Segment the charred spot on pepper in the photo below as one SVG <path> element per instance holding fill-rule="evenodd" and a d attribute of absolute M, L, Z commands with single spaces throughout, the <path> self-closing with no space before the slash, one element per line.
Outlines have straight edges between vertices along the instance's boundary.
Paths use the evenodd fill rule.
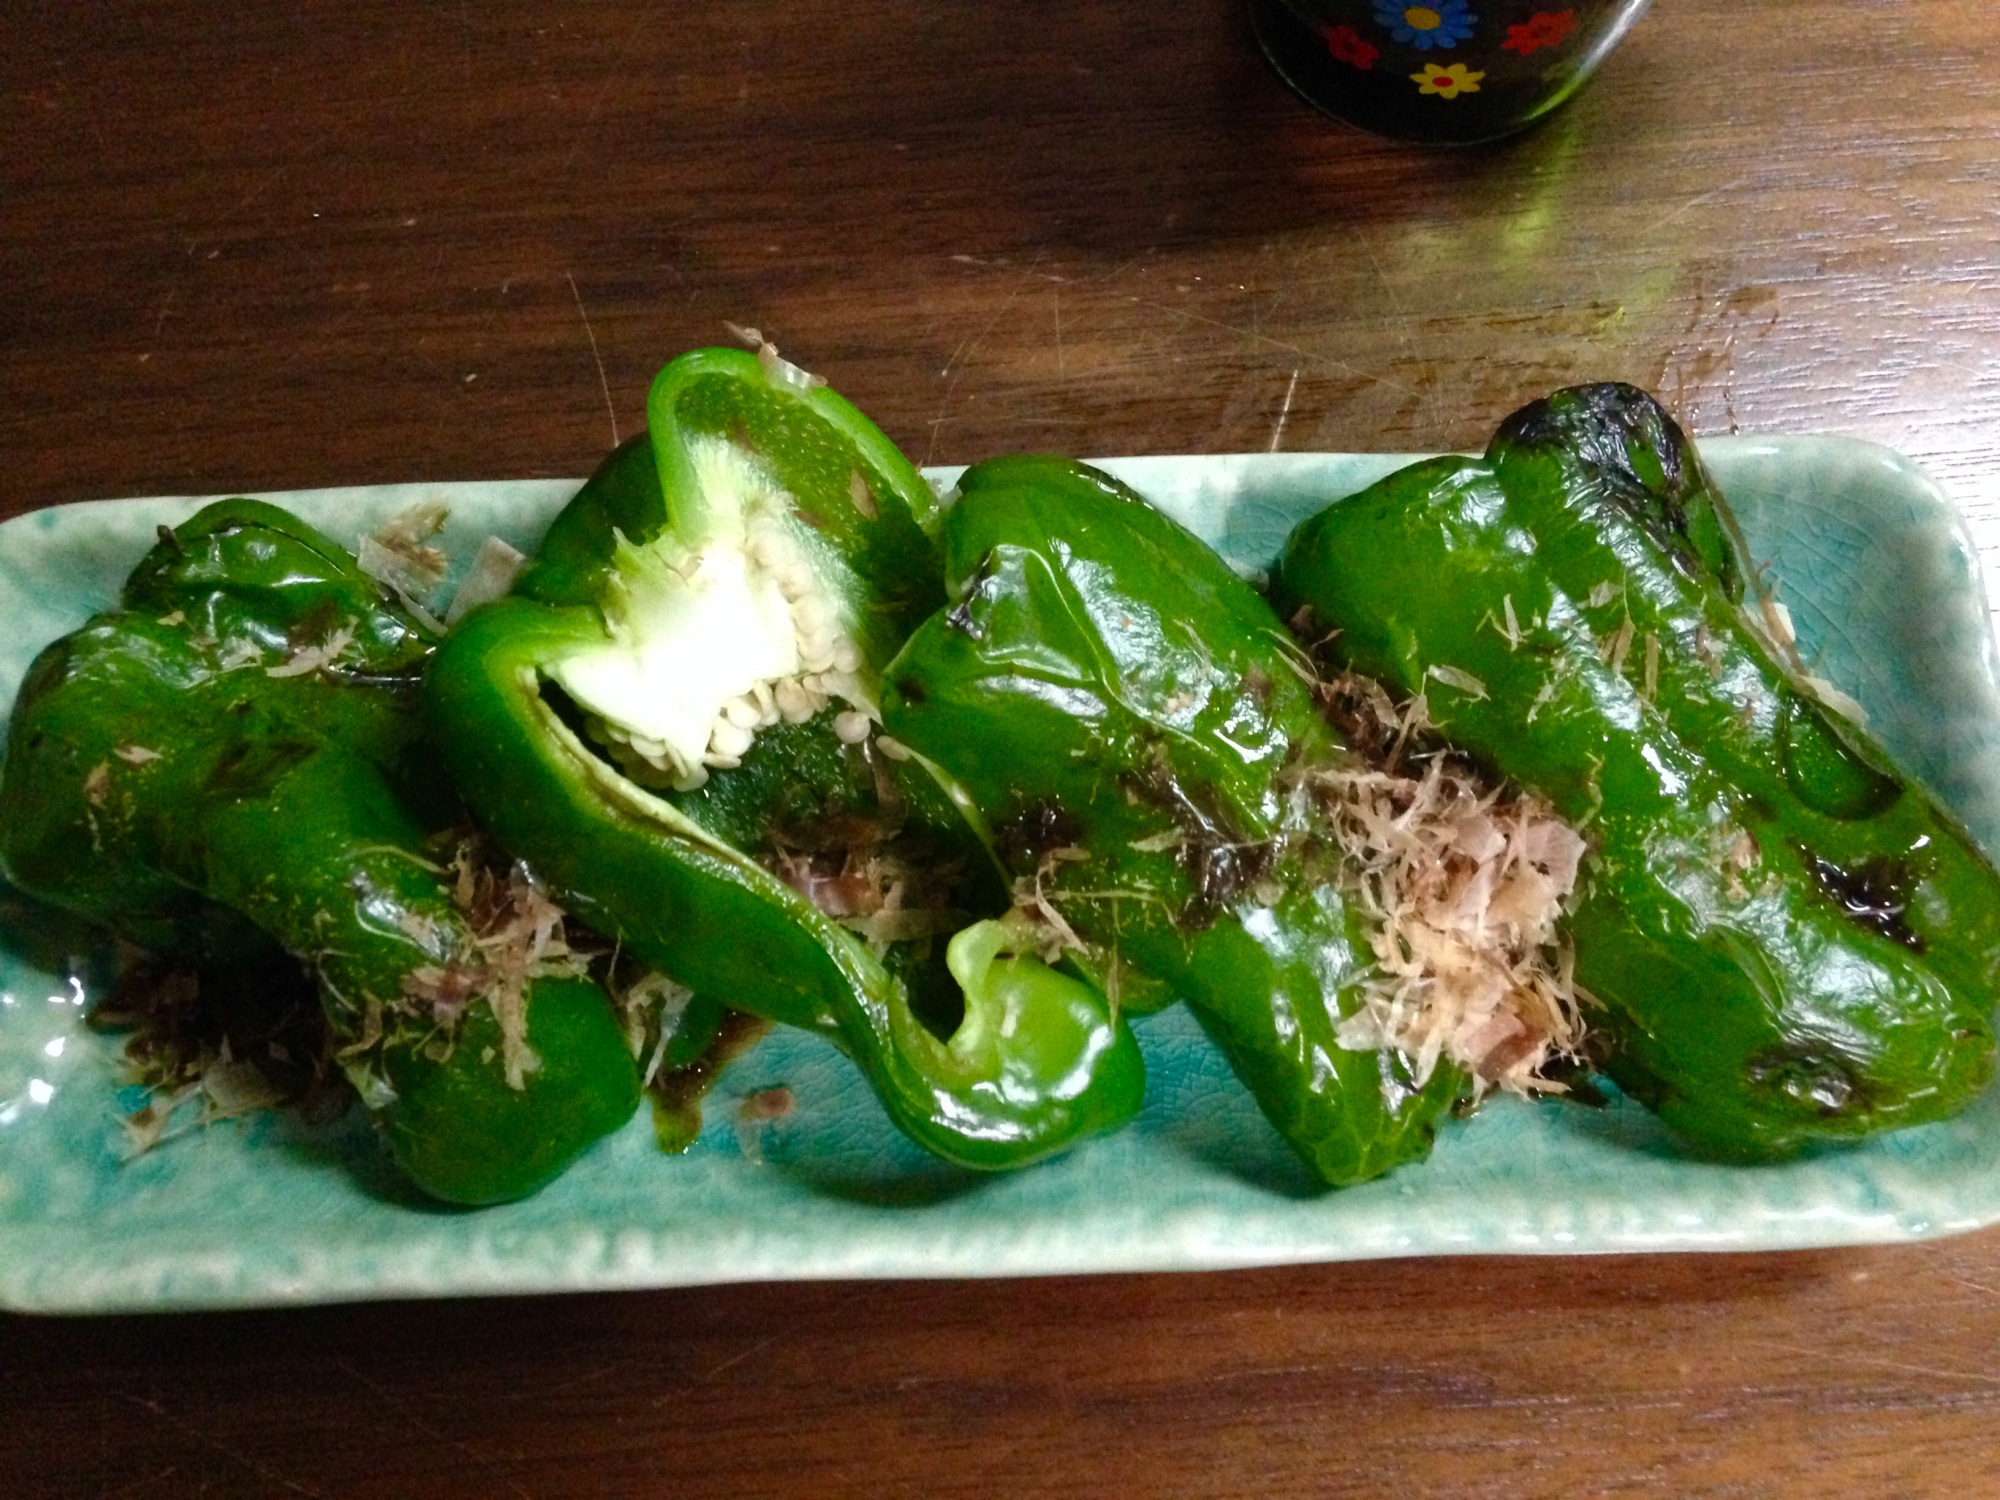
<path fill-rule="evenodd" d="M 1351 671 L 1343 671 L 1314 684 L 1313 695 L 1323 717 L 1335 727 L 1344 743 L 1371 765 L 1390 770 L 1406 750 L 1429 747 L 1424 724 L 1412 722 L 1409 709 L 1399 709 L 1390 693 L 1376 680 Z"/>
<path fill-rule="evenodd" d="M 951 609 L 945 617 L 948 625 L 952 628 L 976 641 L 984 638 L 984 630 L 975 622 L 970 605 L 976 593 Z"/>
<path fill-rule="evenodd" d="M 1521 409 L 1501 426 L 1489 453 L 1508 443 L 1566 450 L 1592 482 L 1595 493 L 1645 529 L 1685 575 L 1712 578 L 1730 599 L 1740 599 L 1743 588 L 1740 566 L 1705 491 L 1705 479 L 1684 432 L 1660 403 L 1645 391 L 1620 381 L 1572 387 Z"/>
<path fill-rule="evenodd" d="M 1212 926 L 1220 914 L 1267 877 L 1277 864 L 1278 846 L 1274 840 L 1250 838 L 1239 829 L 1226 809 L 1214 800 L 1210 789 L 1185 784 L 1174 770 L 1164 747 L 1156 747 L 1156 753 L 1127 778 L 1127 787 L 1143 801 L 1167 813 L 1182 837 L 1175 858 L 1190 877 L 1191 891 L 1176 919 L 1185 929 L 1198 930 Z"/>
<path fill-rule="evenodd" d="M 974 640 L 983 640 L 985 632 L 973 614 L 974 602 L 983 598 L 991 584 L 995 569 L 994 551 L 988 550 L 969 579 L 962 599 L 945 614 L 947 625 Z"/>
<path fill-rule="evenodd" d="M 1017 869 L 1034 868 L 1056 850 L 1079 847 L 1086 833 L 1082 822 L 1073 814 L 1055 802 L 1045 800 L 1023 808 L 995 822 L 993 828 L 997 850 L 1007 867 Z"/>
<path fill-rule="evenodd" d="M 1918 877 L 1908 861 L 1887 855 L 1873 855 L 1853 865 L 1843 866 L 1804 849 L 1800 850 L 1819 888 L 1854 922 L 1917 953 L 1925 952 L 1924 939 L 1907 925 L 1905 917 Z"/>
<path fill-rule="evenodd" d="M 1253 893 L 1272 872 L 1277 862 L 1277 845 L 1272 841 L 1240 844 L 1211 844 L 1191 842 L 1182 846 L 1179 857 L 1194 879 L 1194 891 L 1182 914 L 1183 924 L 1190 928 L 1211 926 L 1220 914 L 1246 893 Z"/>
<path fill-rule="evenodd" d="M 323 669 L 324 675 L 329 682 L 343 687 L 379 690 L 404 699 L 414 700 L 420 693 L 423 681 L 423 669 L 421 663 L 399 671 L 382 673 L 345 669 L 336 662 Z"/>

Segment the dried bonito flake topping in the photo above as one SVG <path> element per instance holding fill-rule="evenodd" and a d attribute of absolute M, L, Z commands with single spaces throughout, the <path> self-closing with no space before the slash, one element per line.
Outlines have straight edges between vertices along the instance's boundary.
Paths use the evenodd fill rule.
<path fill-rule="evenodd" d="M 485 861 L 474 841 L 459 844 L 452 866 L 454 903 L 466 916 L 471 941 L 443 963 L 416 966 L 404 979 L 404 997 L 422 1006 L 425 1018 L 447 1036 L 473 1001 L 486 1000 L 501 1030 L 503 1070 L 508 1086 L 519 1091 L 541 1062 L 528 1043 L 526 995 L 530 981 L 544 977 L 580 977 L 588 971 L 588 957 L 572 950 L 564 933 L 565 914 L 522 863 L 516 862 L 501 874 Z"/>
<path fill-rule="evenodd" d="M 901 836 L 900 807 L 891 805 L 874 816 L 853 815 L 824 818 L 811 827 L 769 830 L 770 850 L 759 859 L 779 879 L 818 909 L 867 941 L 880 957 L 891 944 L 948 936 L 972 920 L 953 900 L 965 870 L 960 862 L 941 855 L 923 839 Z"/>
<path fill-rule="evenodd" d="M 827 385 L 825 378 L 804 370 L 781 356 L 776 346 L 757 327 L 737 325 L 733 322 L 725 322 L 725 326 L 736 339 L 754 350 L 766 378 L 775 386 L 806 391 Z"/>
<path fill-rule="evenodd" d="M 391 591 L 401 604 L 429 629 L 442 629 L 441 621 L 426 607 L 426 599 L 438 589 L 448 571 L 448 559 L 443 550 L 431 543 L 448 519 L 449 506 L 434 498 L 405 507 L 373 533 L 359 537 L 355 554 L 357 568 Z"/>
<path fill-rule="evenodd" d="M 323 1016 L 300 977 L 298 1004 L 224 1021 L 228 1007 L 214 1005 L 202 993 L 202 979 L 190 969 L 160 965 L 133 950 L 125 954 L 113 991 L 93 1008 L 89 1022 L 96 1031 L 130 1031 L 117 1069 L 121 1085 L 144 1093 L 143 1103 L 120 1118 L 128 1154 L 135 1156 L 200 1127 L 287 1104 L 299 1105 L 310 1118 L 330 1118 L 344 1108 L 350 1096 L 329 1052 Z"/>
<path fill-rule="evenodd" d="M 1575 885 L 1586 842 L 1541 799 L 1524 793 L 1504 797 L 1467 764 L 1441 753 L 1405 758 L 1426 720 L 1421 696 L 1398 709 L 1379 685 L 1349 673 L 1322 690 L 1361 751 L 1341 762 L 1298 770 L 1293 776 L 1294 818 L 1329 827 L 1342 851 L 1341 883 L 1370 920 L 1374 970 L 1363 984 L 1362 1004 L 1338 1029 L 1340 1045 L 1357 1051 L 1392 1047 L 1411 1058 L 1421 1081 L 1444 1059 L 1469 1074 L 1477 1096 L 1495 1087 L 1523 1095 L 1566 1091 L 1546 1070 L 1554 1059 L 1576 1057 L 1584 1035 L 1580 998 L 1557 926 Z"/>
<path fill-rule="evenodd" d="M 336 665 L 355 639 L 357 621 L 351 618 L 327 633 L 324 640 L 293 648 L 282 665 L 266 668 L 266 675 L 275 678 L 302 676 L 329 669 Z"/>

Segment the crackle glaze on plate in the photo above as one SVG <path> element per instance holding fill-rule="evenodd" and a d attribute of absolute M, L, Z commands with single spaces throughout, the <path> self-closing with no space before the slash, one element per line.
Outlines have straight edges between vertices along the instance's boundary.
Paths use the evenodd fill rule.
<path fill-rule="evenodd" d="M 531 1201 L 469 1214 L 416 1201 L 388 1169 L 359 1114 L 318 1130 L 277 1115 L 206 1127 L 136 1160 L 122 1161 L 113 1067 L 118 1041 L 84 1029 L 88 941 L 42 912 L 0 894 L 0 1305 L 54 1311 L 166 1309 L 809 1278 L 1000 1275 L 1207 1268 L 1421 1254 L 1769 1249 L 1922 1238 L 2000 1222 L 2000 1092 L 1990 1092 L 1960 1118 L 1773 1167 L 1721 1167 L 1682 1160 L 1644 1112 L 1503 1100 L 1444 1131 L 1431 1161 L 1345 1192 L 1317 1191 L 1182 1011 L 1139 1023 L 1150 1076 L 1146 1109 L 1130 1128 L 1051 1163 L 1003 1178 L 972 1177 L 929 1160 L 894 1132 L 852 1066 L 821 1041 L 780 1031 L 729 1069 L 709 1104 L 707 1130 L 686 1156 L 662 1155 L 643 1114 Z M 1792 610 L 1807 659 L 1858 699 L 1898 756 L 1946 797 L 1989 849 L 2000 848 L 2000 679 L 1973 547 L 1956 513 L 1919 469 L 1889 450 L 1837 438 L 1707 442 L 1702 449 Z M 184 498 L 97 503 L 36 512 L 0 525 L 0 703 L 9 703 L 35 651 L 106 605 L 161 523 L 181 520 L 201 502 Z M 1408 461 L 1393 455 L 1260 455 L 1125 460 L 1106 464 L 1250 572 L 1267 564 L 1296 520 Z M 438 495 L 454 506 L 446 541 L 461 564 L 489 531 L 530 548 L 574 482 L 394 486 L 270 495 L 349 543 L 410 502 Z M 798 1101 L 785 1119 L 739 1126 L 740 1099 L 783 1083 Z"/>

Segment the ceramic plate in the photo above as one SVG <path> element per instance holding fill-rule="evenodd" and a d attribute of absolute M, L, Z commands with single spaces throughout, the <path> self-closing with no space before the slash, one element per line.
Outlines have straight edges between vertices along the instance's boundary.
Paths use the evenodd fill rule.
<path fill-rule="evenodd" d="M 323 1129 L 274 1115 L 202 1128 L 136 1160 L 123 1160 L 113 1068 L 118 1041 L 85 1030 L 82 941 L 19 901 L 0 901 L 0 1303 L 26 1310 L 111 1311 L 672 1285 L 762 1279 L 997 1275 L 1191 1269 L 1424 1254 L 1783 1248 L 1922 1238 L 2000 1222 L 2000 1093 L 1991 1092 L 1960 1118 L 1774 1167 L 1727 1168 L 1682 1160 L 1645 1113 L 1504 1100 L 1445 1130 L 1430 1162 L 1340 1193 L 1315 1189 L 1184 1012 L 1139 1023 L 1151 1081 L 1145 1111 L 1130 1128 L 1052 1163 L 999 1179 L 971 1176 L 930 1161 L 893 1131 L 854 1069 L 821 1041 L 780 1032 L 731 1067 L 710 1101 L 706 1133 L 686 1156 L 662 1155 L 644 1114 L 531 1201 L 471 1214 L 428 1207 L 399 1186 L 358 1115 Z M 2000 692 L 1975 554 L 1961 521 L 1927 478 L 1895 453 L 1842 439 L 1722 440 L 1702 447 L 1792 609 L 1806 657 L 1864 704 L 1878 733 L 1955 807 L 1990 849 L 2000 848 Z M 98 503 L 31 513 L 0 526 L 0 703 L 9 703 L 35 650 L 106 605 L 161 523 L 181 520 L 201 502 L 185 498 Z M 1390 455 L 1263 455 L 1115 460 L 1109 466 L 1251 572 L 1268 563 L 1294 521 L 1407 461 Z M 348 542 L 414 500 L 439 496 L 454 507 L 447 540 L 461 563 L 489 531 L 528 549 L 575 484 L 536 482 L 383 487 L 270 495 Z M 796 1095 L 790 1116 L 752 1126 L 739 1123 L 743 1095 L 782 1083 Z"/>

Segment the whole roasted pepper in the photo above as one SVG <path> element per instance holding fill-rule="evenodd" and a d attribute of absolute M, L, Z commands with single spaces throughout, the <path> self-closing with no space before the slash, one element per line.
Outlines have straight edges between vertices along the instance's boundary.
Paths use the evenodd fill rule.
<path fill-rule="evenodd" d="M 1595 998 L 1606 1072 L 1697 1147 L 1720 1156 L 1755 1157 L 1947 1116 L 1987 1082 L 1993 1069 L 1991 916 L 2000 885 L 1963 833 L 1854 726 L 1824 707 L 1829 692 L 1779 656 L 1728 509 L 1663 411 L 1629 386 L 1563 392 L 1510 418 L 1485 458 L 1427 460 L 1331 506 L 1293 533 L 1274 577 L 1273 598 L 1339 661 L 1423 701 L 1438 732 L 1585 826 L 1592 843 L 1571 923 L 1578 983 Z"/>
<path fill-rule="evenodd" d="M 1326 877 L 1327 852 L 1297 823 L 1286 775 L 1337 748 L 1281 620 L 1211 550 L 1105 474 L 1061 459 L 1013 456 L 969 468 L 945 522 L 945 580 L 953 604 L 918 630 L 885 674 L 884 723 L 896 738 L 947 769 L 988 813 L 1028 911 L 1040 913 L 1055 942 L 1076 942 L 1124 994 L 1183 998 L 1281 1133 L 1328 1184 L 1365 1179 L 1427 1152 L 1437 1120 L 1466 1089 L 1466 1076 L 1446 1063 L 1419 1084 L 1411 1061 L 1394 1050 L 1346 1050 L 1335 1034 L 1371 952 L 1360 918 Z"/>
<path fill-rule="evenodd" d="M 1904 775 L 1854 718 L 1855 705 L 1804 669 L 1786 616 L 1750 567 L 1737 524 L 1689 441 L 1655 399 L 1630 385 L 1608 384 L 1564 390 L 1515 414 L 1499 430 L 1487 455 L 1508 494 L 1510 513 L 1533 532 L 1540 558 L 1601 642 L 1628 644 L 1609 653 L 1676 732 L 1753 799 L 1782 839 L 1811 849 L 1813 875 L 1832 897 L 1884 933 L 1922 951 L 1925 964 L 1971 995 L 1992 995 L 2000 979 L 2000 880 L 1960 824 L 1921 785 Z"/>
<path fill-rule="evenodd" d="M 536 1189 L 636 1107 L 637 1069 L 605 993 L 586 978 L 546 972 L 526 951 L 510 970 L 506 943 L 473 926 L 454 891 L 460 882 L 437 838 L 464 816 L 419 732 L 414 697 L 430 643 L 332 541 L 278 508 L 240 499 L 214 504 L 162 538 L 129 579 L 119 609 L 99 616 L 37 657 L 15 705 L 0 792 L 0 855 L 9 878 L 33 895 L 102 923 L 165 956 L 212 967 L 279 943 L 316 974 L 336 1055 L 381 1123 L 397 1160 L 422 1189 L 446 1201 L 486 1204 Z M 531 914 L 547 936 L 552 906 Z"/>
<path fill-rule="evenodd" d="M 760 354 L 699 350 L 663 370 L 648 396 L 648 431 L 614 452 L 559 517 L 512 595 L 468 614 L 439 651 L 426 679 L 428 708 L 457 780 L 483 823 L 549 881 L 569 905 L 639 958 L 707 997 L 826 1037 L 852 1055 L 899 1127 L 935 1153 L 966 1166 L 998 1169 L 1032 1160 L 1131 1116 L 1144 1094 L 1137 1044 L 1094 987 L 1042 961 L 1009 915 L 1010 897 L 961 792 L 878 732 L 878 672 L 911 629 L 943 602 L 934 494 L 891 444 L 851 405 L 765 348 Z"/>

